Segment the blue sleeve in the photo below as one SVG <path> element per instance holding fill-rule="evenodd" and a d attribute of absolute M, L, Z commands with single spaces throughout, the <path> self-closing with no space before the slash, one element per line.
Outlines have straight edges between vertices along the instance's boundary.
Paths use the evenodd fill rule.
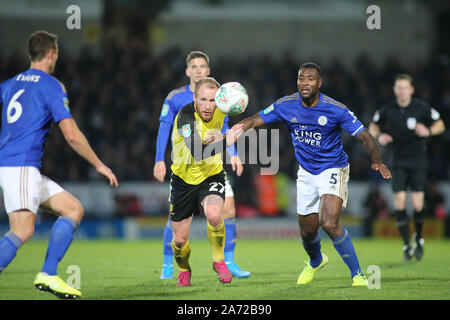
<path fill-rule="evenodd" d="M 228 116 L 225 116 L 224 122 L 222 127 L 221 134 L 225 135 L 228 130 L 230 129 L 229 127 L 228 120 L 229 120 Z M 237 155 L 237 151 L 234 144 L 233 144 L 228 147 L 227 146 L 227 151 L 231 158 L 232 157 Z"/>
<path fill-rule="evenodd" d="M 159 128 L 157 139 L 156 159 L 155 160 L 156 162 L 165 160 L 165 153 L 167 146 L 168 141 L 170 136 L 172 124 L 168 122 L 162 121 Z"/>
<path fill-rule="evenodd" d="M 57 123 L 62 120 L 66 118 L 73 118 L 69 108 L 69 102 L 66 90 L 63 84 L 55 79 L 51 79 L 48 84 L 47 88 L 44 90 L 47 96 L 47 100 L 48 106 L 54 122 Z"/>
<path fill-rule="evenodd" d="M 273 122 L 282 121 L 282 118 L 280 114 L 280 105 L 275 102 L 271 105 L 265 109 L 258 112 L 258 113 L 264 122 L 265 123 L 269 123 Z"/>
<path fill-rule="evenodd" d="M 0 104 L 2 104 L 2 87 L 3 83 L 0 83 Z"/>
<path fill-rule="evenodd" d="M 171 101 L 167 98 L 166 98 L 162 107 L 160 116 L 159 121 L 162 122 L 166 122 L 172 125 L 173 125 L 174 121 L 175 118 L 179 110 L 178 111 L 176 107 L 171 98 Z"/>
<path fill-rule="evenodd" d="M 349 133 L 353 136 L 356 137 L 365 129 L 364 125 L 360 122 L 353 112 L 352 112 L 347 108 L 346 107 L 341 114 L 340 121 L 340 126 Z"/>

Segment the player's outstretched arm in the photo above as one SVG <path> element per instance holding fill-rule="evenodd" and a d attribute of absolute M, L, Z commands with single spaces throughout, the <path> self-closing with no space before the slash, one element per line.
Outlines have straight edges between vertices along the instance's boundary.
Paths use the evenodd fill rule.
<path fill-rule="evenodd" d="M 225 148 L 227 148 L 234 144 L 237 140 L 243 133 L 242 124 L 238 123 L 228 130 L 227 133 L 223 135 L 219 133 L 213 131 L 207 132 L 205 138 L 202 142 L 202 148 L 209 145 L 210 146 L 214 143 L 216 144 L 225 142 Z M 198 135 L 194 135 L 194 140 L 202 140 Z"/>
<path fill-rule="evenodd" d="M 59 121 L 59 126 L 66 140 L 71 147 L 81 156 L 91 164 L 95 168 L 98 173 L 106 177 L 109 181 L 110 185 L 114 187 L 118 187 L 118 182 L 116 177 L 112 171 L 100 160 L 90 146 L 86 138 L 83 133 L 79 130 L 78 126 L 72 118 L 67 118 Z"/>
<path fill-rule="evenodd" d="M 372 162 L 371 168 L 376 171 L 379 171 L 384 179 L 391 179 L 391 173 L 389 169 L 382 163 L 381 155 L 375 140 L 371 134 L 365 129 L 355 138 L 362 142 L 364 148 L 367 153 L 371 158 Z"/>
<path fill-rule="evenodd" d="M 228 137 L 230 141 L 227 140 L 227 144 L 229 145 L 233 144 L 242 133 L 250 129 L 258 127 L 264 124 L 264 122 L 258 113 L 257 113 L 252 116 L 244 119 L 242 120 L 231 128 L 228 132 L 230 134 L 221 137 L 223 138 Z M 202 143 L 206 144 L 210 144 L 215 141 L 220 140 L 216 138 L 218 137 L 213 137 L 211 136 Z M 237 138 L 232 142 L 233 138 L 231 137 L 236 133 L 230 131 L 235 130 L 238 132 Z"/>
<path fill-rule="evenodd" d="M 243 124 L 243 130 L 244 132 L 250 129 L 258 127 L 264 124 L 264 122 L 260 115 L 257 113 L 252 116 L 244 119 L 245 120 L 240 121 L 239 124 Z"/>

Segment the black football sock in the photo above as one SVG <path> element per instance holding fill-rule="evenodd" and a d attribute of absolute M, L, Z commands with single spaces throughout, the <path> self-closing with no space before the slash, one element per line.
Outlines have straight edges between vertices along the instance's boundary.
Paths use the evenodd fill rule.
<path fill-rule="evenodd" d="M 422 211 L 414 211 L 413 217 L 414 217 L 415 228 L 416 232 L 416 239 L 418 239 L 422 238 L 422 232 L 425 214 L 425 209 L 420 210 Z"/>
<path fill-rule="evenodd" d="M 405 210 L 395 210 L 395 214 L 397 221 L 397 225 L 399 229 L 400 234 L 403 240 L 405 245 L 409 245 L 409 220 Z"/>

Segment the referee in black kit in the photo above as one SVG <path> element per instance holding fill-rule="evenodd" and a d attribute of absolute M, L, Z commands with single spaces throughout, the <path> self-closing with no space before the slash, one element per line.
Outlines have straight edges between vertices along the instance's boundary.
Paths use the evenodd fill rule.
<path fill-rule="evenodd" d="M 414 89 L 412 78 L 406 74 L 400 74 L 395 79 L 394 88 L 395 100 L 383 106 L 375 112 L 369 127 L 370 132 L 381 146 L 385 146 L 389 143 L 393 143 L 393 160 L 392 169 L 395 215 L 397 220 L 397 225 L 404 242 L 403 251 L 405 261 L 411 260 L 413 253 L 418 261 L 422 258 L 424 242 L 422 235 L 422 229 L 425 215 L 424 200 L 424 194 L 427 178 L 427 141 L 428 137 L 441 134 L 445 131 L 445 126 L 438 112 L 432 108 L 424 101 L 413 97 Z M 406 211 L 406 193 L 409 187 L 411 194 L 411 199 L 414 212 L 413 217 L 416 231 L 412 241 L 414 246 L 410 247 L 409 232 L 409 220 Z"/>

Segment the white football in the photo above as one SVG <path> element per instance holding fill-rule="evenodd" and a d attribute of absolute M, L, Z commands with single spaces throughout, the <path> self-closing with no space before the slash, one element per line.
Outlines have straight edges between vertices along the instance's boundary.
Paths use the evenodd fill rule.
<path fill-rule="evenodd" d="M 245 88 L 238 82 L 229 82 L 220 86 L 215 95 L 215 100 L 217 108 L 225 114 L 231 116 L 243 113 L 245 111 L 248 104 L 248 95 Z"/>

